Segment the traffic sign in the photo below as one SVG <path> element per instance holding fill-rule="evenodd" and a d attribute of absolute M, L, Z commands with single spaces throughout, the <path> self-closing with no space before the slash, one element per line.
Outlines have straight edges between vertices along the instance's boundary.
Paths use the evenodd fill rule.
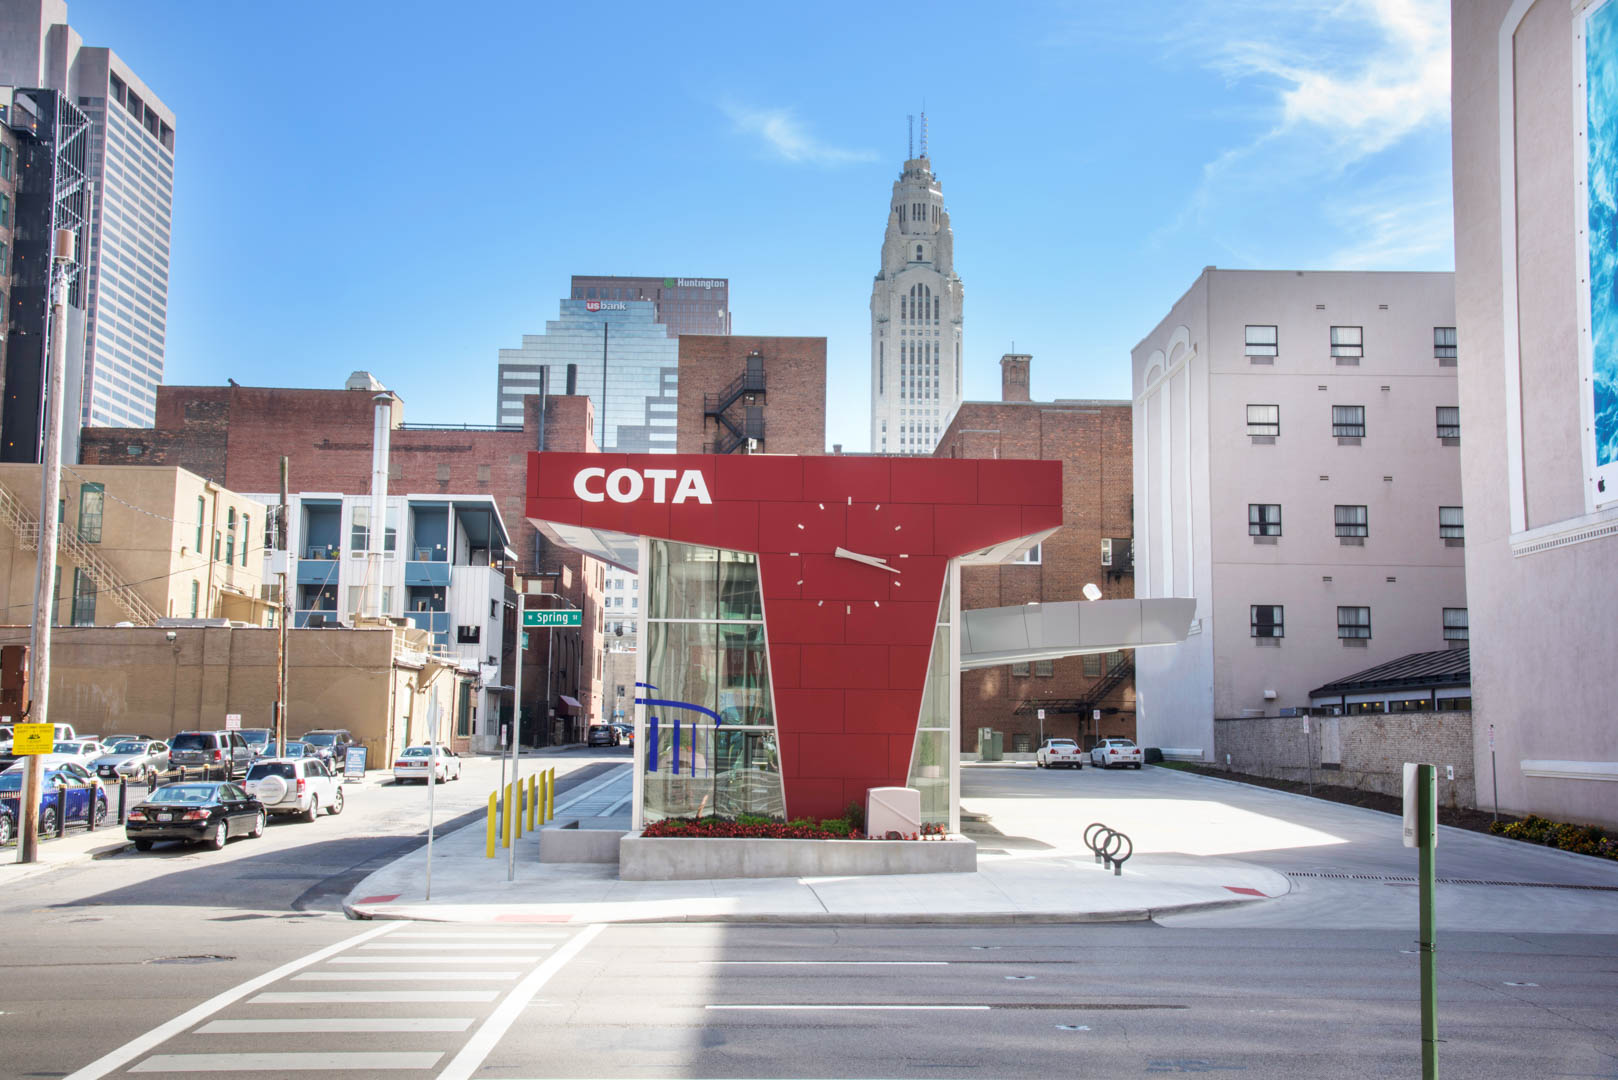
<path fill-rule="evenodd" d="M 578 610 L 549 609 L 547 610 L 525 610 L 522 614 L 522 626 L 527 627 L 582 627 L 582 612 Z"/>
<path fill-rule="evenodd" d="M 48 754 L 52 752 L 54 745 L 54 725 L 50 723 L 17 723 L 13 729 L 13 740 L 12 753 L 18 756 Z"/>
<path fill-rule="evenodd" d="M 1037 719 L 1043 721 L 1045 718 L 1045 710 L 1041 708 L 1037 710 Z"/>
<path fill-rule="evenodd" d="M 240 730 L 242 717 L 241 714 L 227 714 L 225 718 L 225 726 L 226 730 Z"/>

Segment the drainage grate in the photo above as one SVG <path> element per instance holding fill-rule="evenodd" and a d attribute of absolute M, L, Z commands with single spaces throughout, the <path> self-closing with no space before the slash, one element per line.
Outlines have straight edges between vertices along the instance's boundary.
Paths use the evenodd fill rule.
<path fill-rule="evenodd" d="M 233 956 L 217 954 L 192 954 L 156 958 L 146 961 L 147 964 L 198 964 L 215 962 L 230 961 L 237 959 Z"/>
<path fill-rule="evenodd" d="M 1618 892 L 1618 886 L 1474 879 L 1437 878 L 1436 883 L 1450 885 L 1473 885 L 1613 892 Z M 1414 876 L 1294 871 L 1287 871 L 1284 875 L 1290 878 L 1306 878 L 1369 881 L 1398 884 L 1418 884 Z"/>

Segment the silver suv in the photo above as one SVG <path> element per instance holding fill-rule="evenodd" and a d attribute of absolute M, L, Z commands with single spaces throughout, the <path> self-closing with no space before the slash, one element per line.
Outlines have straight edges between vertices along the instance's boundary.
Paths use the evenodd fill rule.
<path fill-rule="evenodd" d="M 343 782 L 340 776 L 334 774 L 320 758 L 265 759 L 254 763 L 248 772 L 244 786 L 250 795 L 259 800 L 270 814 L 297 814 L 307 821 L 314 821 L 322 809 L 333 815 L 340 814 L 344 806 Z"/>
<path fill-rule="evenodd" d="M 175 735 L 169 742 L 169 765 L 171 773 L 178 773 L 180 779 L 200 778 L 206 780 L 236 780 L 244 776 L 252 760 L 251 750 L 239 731 L 219 730 L 215 731 L 188 731 Z"/>

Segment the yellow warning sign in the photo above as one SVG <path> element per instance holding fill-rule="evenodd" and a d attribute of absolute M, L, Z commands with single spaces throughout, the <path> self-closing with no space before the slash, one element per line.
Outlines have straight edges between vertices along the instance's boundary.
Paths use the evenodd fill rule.
<path fill-rule="evenodd" d="M 48 754 L 52 752 L 54 745 L 54 725 L 49 723 L 17 723 L 13 729 L 13 753 L 20 756 L 29 755 Z"/>

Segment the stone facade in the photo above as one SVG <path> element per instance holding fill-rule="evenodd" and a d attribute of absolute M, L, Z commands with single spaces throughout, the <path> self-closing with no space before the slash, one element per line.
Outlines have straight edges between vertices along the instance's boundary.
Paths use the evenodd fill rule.
<path fill-rule="evenodd" d="M 741 419 L 751 407 L 763 421 L 763 437 L 759 441 L 759 453 L 810 455 L 825 453 L 826 421 L 826 338 L 817 337 L 700 336 L 687 334 L 680 337 L 677 448 L 680 453 L 712 453 L 711 444 L 729 432 L 719 421 L 704 414 L 708 398 L 719 395 L 745 372 L 749 355 L 762 357 L 765 385 L 763 394 L 746 394 L 734 404 L 729 414 Z"/>
<path fill-rule="evenodd" d="M 1402 794 L 1404 762 L 1430 762 L 1437 766 L 1439 804 L 1453 809 L 1477 806 L 1471 714 L 1468 710 L 1439 712 L 1349 715 L 1338 717 L 1257 717 L 1217 720 L 1214 725 L 1214 763 L 1237 773 L 1297 781 L 1307 780 L 1312 760 L 1314 781 L 1392 795 Z"/>

